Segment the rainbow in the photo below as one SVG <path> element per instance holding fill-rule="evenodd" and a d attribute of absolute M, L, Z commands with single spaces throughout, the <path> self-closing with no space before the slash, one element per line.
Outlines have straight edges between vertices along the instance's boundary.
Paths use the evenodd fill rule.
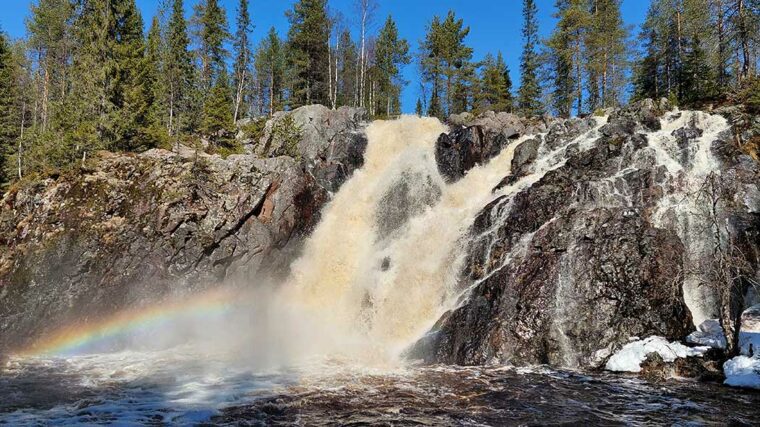
<path fill-rule="evenodd" d="M 133 331 L 185 317 L 219 316 L 227 313 L 234 304 L 236 294 L 228 289 L 220 288 L 198 294 L 186 299 L 169 301 L 154 305 L 126 310 L 111 316 L 92 321 L 67 326 L 41 338 L 32 345 L 17 354 L 20 356 L 28 357 L 58 355 L 71 353 L 90 345 L 129 333 Z"/>

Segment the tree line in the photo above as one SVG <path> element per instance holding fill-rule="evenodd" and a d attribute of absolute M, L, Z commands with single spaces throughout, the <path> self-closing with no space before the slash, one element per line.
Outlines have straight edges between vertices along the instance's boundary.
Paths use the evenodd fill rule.
<path fill-rule="evenodd" d="M 520 58 L 520 86 L 515 90 L 502 52 L 493 52 L 476 61 L 467 40 L 470 29 L 453 11 L 431 18 L 416 53 L 410 51 L 410 43 L 400 35 L 392 16 L 376 23 L 377 0 L 357 0 L 354 32 L 340 13 L 329 10 L 327 0 L 297 0 L 286 14 L 290 26 L 283 37 L 273 28 L 254 46 L 249 0 L 238 0 L 233 31 L 218 0 L 198 0 L 187 19 L 184 0 L 161 0 L 154 18 L 146 27 L 134 0 L 38 0 L 32 5 L 25 38 L 12 41 L 0 31 L 0 184 L 32 174 L 52 174 L 85 161 L 96 149 L 137 152 L 156 147 L 168 148 L 205 139 L 209 151 L 223 154 L 241 151 L 235 137 L 238 120 L 271 116 L 274 112 L 317 103 L 333 108 L 344 106 L 363 107 L 373 119 L 400 115 L 402 89 L 407 85 L 401 69 L 415 61 L 421 74 L 415 113 L 443 118 L 461 112 L 507 111 L 530 116 L 551 113 L 564 117 L 616 106 L 631 98 L 666 97 L 685 105 L 712 102 L 756 80 L 760 29 L 760 0 L 653 0 L 637 41 L 621 17 L 621 0 L 557 0 L 553 9 L 557 24 L 547 39 L 539 37 L 536 0 L 523 0 L 522 38 L 524 43 Z"/>

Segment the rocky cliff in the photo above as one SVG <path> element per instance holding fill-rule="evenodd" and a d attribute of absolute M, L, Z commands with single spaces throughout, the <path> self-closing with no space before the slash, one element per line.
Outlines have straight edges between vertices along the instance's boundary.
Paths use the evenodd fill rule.
<path fill-rule="evenodd" d="M 510 167 L 495 177 L 498 183 L 456 246 L 463 263 L 455 278 L 458 300 L 406 354 L 430 362 L 466 364 L 501 363 L 597 367 L 631 338 L 659 335 L 678 341 L 704 319 L 716 317 L 727 294 L 731 311 L 756 298 L 750 288 L 757 282 L 760 248 L 759 164 L 737 142 L 760 139 L 759 119 L 732 107 L 712 112 L 679 111 L 665 102 L 644 101 L 599 117 L 523 119 L 511 114 L 459 115 L 449 119 L 450 131 L 439 136 L 431 171 L 437 167 L 440 179 L 406 174 L 377 204 L 377 236 L 397 236 L 408 223 L 445 198 L 441 190 L 466 179 L 468 172 L 509 148 L 514 150 Z M 138 155 L 101 154 L 82 169 L 15 188 L 2 199 L 0 225 L 0 352 L 23 346 L 53 325 L 84 321 L 128 307 L 154 303 L 164 297 L 191 293 L 223 282 L 250 285 L 278 283 L 320 217 L 320 209 L 362 163 L 367 142 L 361 110 L 312 106 L 274 115 L 246 144 L 247 154 L 220 158 L 184 148 L 176 152 L 154 150 Z M 400 262 L 384 258 L 378 268 L 391 271 Z M 717 284 L 729 277 L 737 284 L 726 292 Z M 373 301 L 367 299 L 360 310 L 373 310 Z"/>
<path fill-rule="evenodd" d="M 152 150 L 135 156 L 102 152 L 81 169 L 32 183 L 22 183 L 3 197 L 0 208 L 0 351 L 21 347 L 56 325 L 86 321 L 129 307 L 154 303 L 167 296 L 179 296 L 240 278 L 255 284 L 283 277 L 302 240 L 319 220 L 320 209 L 353 171 L 362 165 L 362 154 L 366 144 L 362 110 L 344 108 L 334 111 L 321 106 L 309 106 L 279 115 L 267 123 L 268 128 L 289 116 L 290 135 L 266 133 L 258 141 L 248 141 L 257 154 L 235 155 L 223 158 L 181 147 L 179 152 Z M 279 151 L 286 137 L 298 138 L 289 156 Z"/>
<path fill-rule="evenodd" d="M 680 339 L 706 318 L 717 317 L 728 268 L 737 284 L 726 292 L 734 296 L 733 304 L 752 302 L 752 283 L 757 283 L 760 247 L 760 203 L 758 163 L 739 150 L 735 136 L 742 131 L 746 140 L 757 136 L 757 130 L 738 129 L 735 109 L 712 113 L 678 111 L 667 104 L 645 101 L 611 113 L 609 117 L 547 121 L 545 131 L 522 143 L 502 184 L 515 189 L 484 207 L 471 228 L 467 246 L 467 260 L 459 282 L 464 294 L 459 306 L 447 312 L 430 332 L 414 346 L 409 355 L 433 362 L 466 364 L 499 363 L 528 364 L 542 363 L 574 367 L 597 367 L 631 337 L 657 335 Z M 471 162 L 473 152 L 490 152 L 490 145 L 504 145 L 504 134 L 498 132 L 488 141 L 489 130 L 481 124 L 468 124 L 439 139 L 439 168 L 454 180 Z M 510 128 L 509 133 L 519 134 L 522 129 Z M 729 268 L 724 262 L 729 259 L 736 263 Z M 472 147 L 464 153 L 458 146 Z"/>

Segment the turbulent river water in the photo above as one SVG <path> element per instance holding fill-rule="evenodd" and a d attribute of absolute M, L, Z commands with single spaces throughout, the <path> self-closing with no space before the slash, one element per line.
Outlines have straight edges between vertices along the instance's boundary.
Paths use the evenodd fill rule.
<path fill-rule="evenodd" d="M 69 425 L 73 424 L 168 425 L 220 424 L 299 425 L 545 425 L 549 424 L 658 425 L 756 425 L 760 394 L 743 392 L 716 385 L 672 381 L 664 384 L 650 384 L 638 379 L 607 375 L 590 375 L 541 367 L 526 369 L 487 367 L 451 367 L 447 366 L 378 368 L 357 367 L 323 359 L 310 361 L 296 368 L 257 372 L 223 358 L 195 354 L 189 349 L 176 349 L 166 352 L 127 352 L 59 358 L 38 358 L 10 361 L 0 379 L 0 423 L 11 425 Z"/>
<path fill-rule="evenodd" d="M 487 164 L 474 168 L 462 179 L 450 185 L 439 175 L 434 154 L 435 139 L 447 129 L 436 120 L 407 117 L 394 121 L 372 123 L 367 130 L 369 142 L 363 167 L 344 185 L 323 212 L 322 220 L 292 266 L 290 279 L 276 286 L 248 286 L 245 290 L 213 291 L 189 299 L 115 314 L 87 330 L 63 328 L 18 355 L 0 361 L 0 424 L 24 425 L 116 424 L 120 425 L 271 424 L 331 425 L 348 424 L 498 425 L 503 424 L 752 424 L 757 422 L 760 394 L 735 391 L 715 385 L 677 382 L 655 385 L 630 377 L 586 374 L 543 368 L 419 366 L 404 360 L 402 352 L 428 331 L 441 314 L 461 303 L 468 293 L 458 282 L 468 227 L 481 208 L 499 196 L 512 194 L 564 163 L 559 150 L 542 152 L 531 174 L 510 185 L 496 188 L 509 170 L 517 140 Z M 572 142 L 586 149 L 606 119 L 600 118 L 595 126 Z"/>

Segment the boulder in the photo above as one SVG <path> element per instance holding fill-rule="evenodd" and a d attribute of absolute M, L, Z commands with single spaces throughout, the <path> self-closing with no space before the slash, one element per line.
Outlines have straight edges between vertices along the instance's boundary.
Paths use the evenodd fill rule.
<path fill-rule="evenodd" d="M 436 160 L 440 174 L 449 182 L 457 181 L 464 176 L 466 172 L 477 165 L 485 163 L 500 152 L 507 142 L 506 138 L 501 136 L 491 137 L 486 135 L 480 126 L 472 126 L 456 129 L 450 133 L 440 135 L 436 143 L 435 152 Z"/>

